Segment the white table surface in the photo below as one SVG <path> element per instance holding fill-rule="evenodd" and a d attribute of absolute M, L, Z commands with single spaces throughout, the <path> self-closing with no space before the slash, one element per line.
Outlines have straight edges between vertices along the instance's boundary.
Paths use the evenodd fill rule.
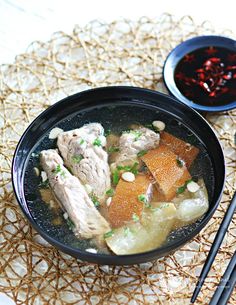
<path fill-rule="evenodd" d="M 83 25 L 94 19 L 98 19 L 110 21 L 120 17 L 135 19 L 144 16 L 156 17 L 164 12 L 168 12 L 180 17 L 186 14 L 191 15 L 198 22 L 209 20 L 218 28 L 228 28 L 236 31 L 235 10 L 236 5 L 234 0 L 226 0 L 227 7 L 223 7 L 224 1 L 202 0 L 193 1 L 185 0 L 146 0 L 142 1 L 138 0 L 121 0 L 117 1 L 107 0 L 68 0 L 64 1 L 60 0 L 0 0 L 0 63 L 5 63 L 12 62 L 16 54 L 24 52 L 29 44 L 35 40 L 48 40 L 53 32 L 63 30 L 69 33 L 75 24 Z"/>
<path fill-rule="evenodd" d="M 109 21 L 122 17 L 136 19 L 142 16 L 156 17 L 165 12 L 171 13 L 178 17 L 185 15 L 190 15 L 199 23 L 208 19 L 217 29 L 225 28 L 233 30 L 236 34 L 235 9 L 236 4 L 234 0 L 221 1 L 205 0 L 192 1 L 186 0 L 163 0 L 147 0 L 143 1 L 135 0 L 121 0 L 117 1 L 107 0 L 68 0 L 64 1 L 60 0 L 0 0 L 0 64 L 5 63 L 11 63 L 16 55 L 25 51 L 27 47 L 32 41 L 39 40 L 48 40 L 53 32 L 60 30 L 70 33 L 75 24 L 83 25 L 94 19 Z M 12 305 L 15 303 L 0 291 L 0 305 Z M 227 7 L 222 5 L 227 2 Z"/>

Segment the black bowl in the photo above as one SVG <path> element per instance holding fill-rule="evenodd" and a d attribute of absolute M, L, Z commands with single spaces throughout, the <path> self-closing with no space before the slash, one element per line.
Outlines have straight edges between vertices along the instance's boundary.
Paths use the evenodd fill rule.
<path fill-rule="evenodd" d="M 174 48 L 167 57 L 164 65 L 163 72 L 163 76 L 164 82 L 170 94 L 189 106 L 199 111 L 213 112 L 224 111 L 236 108 L 236 100 L 231 101 L 224 104 L 218 104 L 206 105 L 198 103 L 199 95 L 195 96 L 192 100 L 186 97 L 179 89 L 176 84 L 175 79 L 175 72 L 176 68 L 181 60 L 188 54 L 195 51 L 200 50 L 203 48 L 210 47 L 222 48 L 231 52 L 236 52 L 236 41 L 232 39 L 223 36 L 211 35 L 207 35 L 203 36 L 198 36 L 187 40 L 183 42 Z"/>
<path fill-rule="evenodd" d="M 82 260 L 102 264 L 123 265 L 140 263 L 152 260 L 166 255 L 177 249 L 193 238 L 207 223 L 212 216 L 217 207 L 221 197 L 224 184 L 225 166 L 223 153 L 217 137 L 207 122 L 194 110 L 175 99 L 161 93 L 141 88 L 125 87 L 105 87 L 85 91 L 68 97 L 48 108 L 33 121 L 22 136 L 16 149 L 12 166 L 12 178 L 15 195 L 24 214 L 35 229 L 50 243 L 62 251 Z M 120 123 L 125 124 L 137 121 L 142 123 L 151 122 L 155 119 L 162 119 L 168 121 L 167 130 L 179 136 L 178 131 L 182 130 L 184 137 L 194 134 L 204 152 L 208 157 L 207 162 L 203 164 L 201 170 L 208 189 L 210 201 L 210 208 L 203 218 L 190 228 L 186 228 L 174 234 L 166 244 L 159 248 L 148 252 L 138 254 L 117 256 L 108 254 L 95 254 L 86 252 L 84 242 L 74 237 L 65 224 L 58 227 L 52 225 L 50 221 L 51 213 L 46 204 L 42 203 L 37 188 L 39 178 L 32 174 L 34 166 L 37 166 L 37 158 L 32 158 L 32 152 L 36 153 L 43 149 L 55 147 L 55 140 L 49 140 L 48 135 L 49 131 L 57 125 L 65 130 L 71 129 L 92 121 L 101 122 L 105 128 L 109 128 L 111 121 L 115 129 Z"/>

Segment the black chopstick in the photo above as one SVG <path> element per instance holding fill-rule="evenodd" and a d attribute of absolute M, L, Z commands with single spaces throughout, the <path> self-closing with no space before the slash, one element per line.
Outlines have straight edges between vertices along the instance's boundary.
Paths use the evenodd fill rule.
<path fill-rule="evenodd" d="M 232 289 L 234 288 L 232 281 L 232 276 L 235 270 L 236 266 L 236 251 L 235 251 L 233 256 L 230 261 L 226 269 L 224 274 L 221 279 L 219 284 L 209 304 L 210 305 L 215 305 L 222 300 L 224 294 L 226 297 L 226 292 L 229 299 L 230 294 L 227 293 Z M 227 303 L 223 303 L 221 304 L 225 304 Z"/>
<path fill-rule="evenodd" d="M 234 266 L 234 270 L 231 274 L 228 284 L 228 288 L 225 288 L 220 298 L 218 303 L 216 304 L 219 305 L 224 305 L 228 304 L 229 297 L 230 297 L 233 291 L 236 284 L 236 269 Z"/>
<path fill-rule="evenodd" d="M 202 286 L 214 260 L 220 246 L 226 233 L 235 211 L 236 207 L 236 193 L 234 193 L 234 195 L 230 204 L 225 214 L 222 222 L 219 228 L 212 245 L 200 275 L 196 286 L 191 299 L 191 303 L 194 303 L 200 291 Z"/>
<path fill-rule="evenodd" d="M 231 274 L 228 284 L 228 288 L 225 288 L 217 304 L 218 305 L 224 305 L 228 304 L 229 297 L 230 297 L 235 287 L 236 283 L 236 266 Z"/>

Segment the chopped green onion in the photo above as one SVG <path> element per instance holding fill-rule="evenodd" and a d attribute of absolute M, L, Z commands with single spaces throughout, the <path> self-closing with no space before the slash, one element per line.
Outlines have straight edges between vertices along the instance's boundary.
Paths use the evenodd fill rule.
<path fill-rule="evenodd" d="M 110 146 L 108 149 L 109 154 L 110 153 L 119 152 L 120 151 L 119 147 L 114 146 Z"/>
<path fill-rule="evenodd" d="M 135 162 L 132 167 L 130 171 L 135 175 L 139 174 L 138 173 L 138 169 L 139 163 L 137 162 Z"/>
<path fill-rule="evenodd" d="M 143 150 L 141 151 L 136 155 L 139 157 L 140 157 L 144 156 L 147 152 L 147 150 Z"/>
<path fill-rule="evenodd" d="M 131 131 L 131 129 L 127 129 L 127 130 L 122 131 L 122 134 L 126 133 L 130 133 Z"/>
<path fill-rule="evenodd" d="M 111 134 L 111 130 L 109 129 L 105 132 L 104 136 L 105 134 L 105 137 L 109 136 Z"/>
<path fill-rule="evenodd" d="M 93 202 L 95 206 L 95 207 L 99 207 L 100 205 L 99 201 L 95 201 Z"/>
<path fill-rule="evenodd" d="M 191 182 L 192 181 L 194 180 L 190 179 L 186 181 L 184 185 L 179 187 L 178 189 L 177 187 L 176 193 L 179 194 L 183 193 L 186 189 L 187 188 L 187 184 Z"/>
<path fill-rule="evenodd" d="M 136 162 L 131 166 L 122 166 L 118 165 L 117 168 L 118 171 L 123 170 L 132 172 L 134 175 L 137 175 L 138 171 L 138 168 L 137 168 L 139 164 L 140 163 Z"/>
<path fill-rule="evenodd" d="M 124 227 L 124 236 L 128 236 L 131 232 L 130 228 L 128 227 Z"/>
<path fill-rule="evenodd" d="M 161 210 L 160 207 L 151 207 L 151 211 L 154 212 Z"/>
<path fill-rule="evenodd" d="M 97 197 L 93 194 L 91 195 L 91 199 L 95 207 L 99 207 L 100 206 L 100 202 L 99 202 Z"/>
<path fill-rule="evenodd" d="M 142 132 L 135 130 L 131 130 L 130 133 L 132 133 L 135 137 L 134 141 L 135 140 L 136 141 L 142 136 Z"/>
<path fill-rule="evenodd" d="M 73 221 L 68 217 L 66 221 L 68 226 L 69 226 L 70 230 L 73 230 L 75 227 L 75 225 Z"/>
<path fill-rule="evenodd" d="M 117 169 L 117 170 L 121 171 L 119 170 L 131 171 L 132 167 L 130 166 L 119 166 L 118 164 Z"/>
<path fill-rule="evenodd" d="M 148 128 L 153 131 L 157 133 L 161 132 L 154 126 L 152 125 L 154 124 L 145 124 L 145 127 Z"/>
<path fill-rule="evenodd" d="M 113 173 L 112 178 L 114 186 L 115 185 L 117 185 L 119 181 L 119 171 L 117 170 L 116 169 Z"/>
<path fill-rule="evenodd" d="M 66 175 L 65 171 L 61 171 L 60 174 L 64 179 L 66 176 Z"/>
<path fill-rule="evenodd" d="M 186 185 L 184 185 L 182 186 L 178 188 L 177 187 L 176 193 L 179 194 L 183 193 L 186 189 Z"/>
<path fill-rule="evenodd" d="M 98 138 L 96 138 L 93 143 L 94 146 L 101 146 L 102 144 L 100 139 Z"/>
<path fill-rule="evenodd" d="M 137 214 L 133 213 L 132 218 L 134 222 L 138 222 L 139 220 L 139 216 Z"/>
<path fill-rule="evenodd" d="M 56 174 L 60 173 L 61 169 L 61 167 L 59 163 L 54 170 L 51 171 L 55 174 Z"/>
<path fill-rule="evenodd" d="M 48 179 L 46 180 L 45 181 L 40 183 L 39 186 L 39 188 L 46 189 L 50 188 L 49 187 L 49 180 Z"/>
<path fill-rule="evenodd" d="M 71 158 L 74 164 L 75 163 L 80 163 L 80 162 L 83 158 L 83 156 L 81 155 L 75 155 Z"/>
<path fill-rule="evenodd" d="M 118 165 L 117 168 L 118 171 L 126 169 L 124 168 L 126 167 L 122 166 Z M 130 170 L 131 167 L 126 166 L 127 169 L 128 167 Z"/>
<path fill-rule="evenodd" d="M 183 167 L 184 163 L 183 161 L 177 158 L 176 161 L 178 166 L 181 168 Z"/>
<path fill-rule="evenodd" d="M 58 164 L 54 170 L 51 171 L 56 175 L 59 174 L 63 177 L 65 178 L 66 174 L 66 172 L 62 170 L 60 164 Z"/>
<path fill-rule="evenodd" d="M 161 206 L 157 207 L 152 207 L 151 210 L 152 211 L 154 212 L 159 211 L 164 208 L 165 208 L 169 206 L 169 203 L 163 203 Z"/>
<path fill-rule="evenodd" d="M 114 235 L 114 230 L 110 230 L 112 231 L 107 232 L 103 235 L 104 237 L 104 239 L 111 237 Z"/>
<path fill-rule="evenodd" d="M 163 208 L 169 207 L 170 204 L 168 203 L 164 203 L 160 206 L 161 210 Z"/>
<path fill-rule="evenodd" d="M 80 139 L 82 140 L 78 143 L 81 145 L 86 141 L 84 139 Z"/>
<path fill-rule="evenodd" d="M 145 207 L 150 208 L 151 207 L 150 203 L 149 203 L 147 198 L 145 194 L 140 194 L 142 195 L 138 195 L 138 200 L 143 203 L 144 203 Z"/>
<path fill-rule="evenodd" d="M 145 124 L 145 127 L 153 130 L 153 125 L 151 124 Z"/>
<path fill-rule="evenodd" d="M 127 131 L 123 131 L 122 134 L 125 133 L 129 133 L 134 135 L 135 136 L 134 141 L 136 141 L 142 136 L 142 132 L 141 132 L 137 130 L 125 130 Z"/>
<path fill-rule="evenodd" d="M 110 189 L 106 191 L 106 195 L 111 196 L 115 195 L 114 194 L 114 190 L 112 189 Z"/>
<path fill-rule="evenodd" d="M 138 196 L 138 200 L 143 203 L 147 203 L 147 199 L 145 194 L 141 194 L 139 195 Z"/>

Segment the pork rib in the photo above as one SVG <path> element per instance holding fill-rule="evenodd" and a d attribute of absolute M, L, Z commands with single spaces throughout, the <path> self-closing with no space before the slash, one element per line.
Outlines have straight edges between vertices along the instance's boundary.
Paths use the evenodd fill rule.
<path fill-rule="evenodd" d="M 108 223 L 99 212 L 86 192 L 84 186 L 80 183 L 79 179 L 74 176 L 64 167 L 62 158 L 58 154 L 57 150 L 49 149 L 41 152 L 40 158 L 42 166 L 48 177 L 50 185 L 56 198 L 57 198 L 59 202 L 75 225 L 75 234 L 83 238 L 91 238 L 105 233 L 109 231 L 110 227 Z"/>

